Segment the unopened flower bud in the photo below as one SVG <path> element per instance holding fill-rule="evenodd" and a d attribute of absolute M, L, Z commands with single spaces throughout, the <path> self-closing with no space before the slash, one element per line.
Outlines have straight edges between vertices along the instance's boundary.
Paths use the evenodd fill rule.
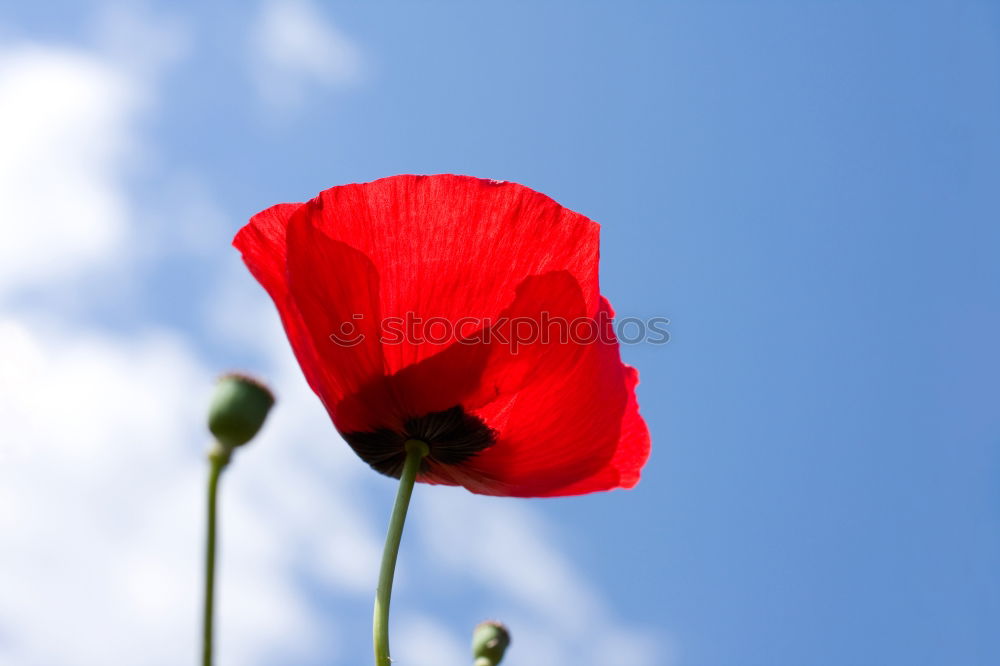
<path fill-rule="evenodd" d="M 219 379 L 209 412 L 208 421 L 209 429 L 222 447 L 229 450 L 247 443 L 255 436 L 262 426 L 268 413 L 275 401 L 273 395 L 265 385 L 247 376 L 230 372 Z"/>
<path fill-rule="evenodd" d="M 500 663 L 511 641 L 510 635 L 507 629 L 503 624 L 493 621 L 487 621 L 478 625 L 473 632 L 472 648 L 475 666 L 495 666 Z"/>

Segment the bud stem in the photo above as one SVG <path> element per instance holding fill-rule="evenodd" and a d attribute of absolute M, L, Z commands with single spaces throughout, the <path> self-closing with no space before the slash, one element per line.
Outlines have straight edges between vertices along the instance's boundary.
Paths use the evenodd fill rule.
<path fill-rule="evenodd" d="M 375 660 L 375 666 L 390 666 L 391 662 L 389 654 L 389 611 L 391 592 L 398 552 L 405 520 L 415 481 L 423 459 L 429 452 L 427 444 L 419 440 L 410 439 L 405 444 L 407 454 L 401 475 L 396 497 L 387 532 L 380 571 L 373 617 L 373 636 Z"/>
<path fill-rule="evenodd" d="M 207 494 L 207 523 L 205 565 L 205 578 L 203 624 L 203 647 L 202 662 L 203 666 L 211 666 L 213 659 L 213 634 L 215 566 L 217 522 L 217 494 L 219 479 L 222 472 L 229 460 L 229 451 L 216 443 L 208 457 L 210 465 Z"/>

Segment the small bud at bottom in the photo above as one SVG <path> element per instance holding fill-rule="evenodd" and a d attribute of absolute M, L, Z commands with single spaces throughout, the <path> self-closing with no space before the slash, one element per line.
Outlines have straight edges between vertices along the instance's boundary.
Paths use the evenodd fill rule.
<path fill-rule="evenodd" d="M 475 661 L 475 666 L 495 666 L 499 664 L 511 642 L 510 633 L 503 624 L 493 621 L 489 621 L 479 624 L 473 631 L 472 650 Z"/>

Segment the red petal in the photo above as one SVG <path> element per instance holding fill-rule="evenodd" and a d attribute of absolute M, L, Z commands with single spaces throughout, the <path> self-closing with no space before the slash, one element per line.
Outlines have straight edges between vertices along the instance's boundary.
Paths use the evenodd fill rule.
<path fill-rule="evenodd" d="M 391 397 L 393 415 L 379 423 L 381 427 L 397 428 L 408 418 L 444 410 L 459 405 L 470 413 L 498 401 L 509 401 L 523 388 L 539 378 L 555 374 L 560 367 L 569 368 L 585 350 L 579 345 L 544 344 L 542 339 L 536 336 L 519 342 L 512 337 L 522 325 L 541 327 L 544 316 L 569 321 L 586 317 L 581 289 L 574 278 L 565 270 L 527 278 L 518 288 L 514 301 L 489 325 L 475 332 L 466 339 L 453 343 L 441 351 L 386 378 L 384 384 L 372 383 L 344 400 L 338 409 L 364 410 L 366 405 L 385 405 L 387 392 Z M 443 476 L 439 482 L 449 482 Z"/>
<path fill-rule="evenodd" d="M 324 387 L 321 397 L 341 430 L 360 430 L 381 425 L 379 415 L 392 407 L 387 400 L 388 394 L 383 392 L 380 399 L 353 411 L 340 410 L 341 399 L 363 389 L 384 388 L 384 368 L 380 335 L 381 317 L 378 304 L 379 276 L 371 262 L 365 255 L 342 242 L 332 240 L 313 225 L 315 204 L 309 203 L 293 215 L 288 224 L 287 239 L 288 266 L 287 276 L 290 301 L 300 312 L 320 364 Z"/>
<path fill-rule="evenodd" d="M 583 351 L 579 345 L 546 344 L 548 338 L 542 338 L 540 329 L 546 320 L 554 318 L 565 321 L 586 317 L 584 301 L 579 285 L 568 271 L 556 271 L 525 279 L 517 289 L 515 298 L 490 325 L 481 329 L 466 340 L 454 343 L 444 352 L 405 369 L 393 378 L 401 382 L 395 386 L 398 393 L 413 396 L 416 402 L 410 403 L 411 412 L 417 414 L 436 411 L 458 404 L 470 412 L 502 399 L 509 398 L 538 378 L 553 374 L 560 366 L 569 367 Z"/>
<path fill-rule="evenodd" d="M 234 239 L 233 244 L 241 253 L 244 261 L 253 275 L 267 291 L 277 305 L 283 302 L 287 293 L 286 272 L 287 255 L 286 238 L 288 221 L 304 204 L 277 204 L 251 217 L 248 224 L 239 231 Z"/>
<path fill-rule="evenodd" d="M 618 343 L 597 342 L 585 347 L 586 351 L 570 369 L 563 368 L 544 379 L 537 378 L 522 390 L 510 405 L 490 406 L 478 413 L 491 426 L 499 425 L 500 435 L 497 443 L 462 466 L 461 477 L 453 480 L 478 493 L 520 496 L 555 496 L 579 494 L 635 484 L 649 450 L 648 432 L 638 412 L 634 391 L 638 374 L 620 362 Z M 602 298 L 602 310 L 608 317 L 604 334 L 613 340 L 610 306 Z"/>
<path fill-rule="evenodd" d="M 440 316 L 452 322 L 464 317 L 494 318 L 514 300 L 516 288 L 526 276 L 566 269 L 581 285 L 588 312 L 595 312 L 598 306 L 597 268 L 599 227 L 584 216 L 564 208 L 546 196 L 517 184 L 450 175 L 430 176 L 398 176 L 360 185 L 349 185 L 328 189 L 319 196 L 322 207 L 318 224 L 332 239 L 344 242 L 371 258 L 382 280 L 381 309 L 386 318 L 405 318 L 409 313 L 423 319 Z M 439 352 L 440 346 L 405 343 L 384 348 L 387 372 L 393 373 Z"/>
<path fill-rule="evenodd" d="M 641 470 L 650 455 L 650 437 L 647 426 L 639 413 L 635 390 L 638 383 L 638 371 L 630 366 L 625 366 L 626 374 L 626 385 L 629 398 L 622 421 L 618 445 L 612 457 L 599 471 L 592 475 L 565 486 L 533 494 L 537 496 L 569 496 L 616 488 L 632 488 L 639 482 Z"/>
<path fill-rule="evenodd" d="M 295 304 L 289 301 L 286 270 L 287 258 L 286 237 L 288 221 L 304 204 L 279 204 L 256 214 L 238 233 L 232 243 L 241 253 L 247 267 L 272 298 L 277 308 L 293 350 L 311 388 L 320 396 L 326 393 L 321 375 L 322 368 L 303 320 Z"/>

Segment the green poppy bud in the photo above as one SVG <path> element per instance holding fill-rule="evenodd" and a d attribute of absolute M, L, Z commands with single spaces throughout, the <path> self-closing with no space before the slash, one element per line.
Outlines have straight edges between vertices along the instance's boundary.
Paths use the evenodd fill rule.
<path fill-rule="evenodd" d="M 487 621 L 480 624 L 475 628 L 473 633 L 472 648 L 475 666 L 495 666 L 500 663 L 511 641 L 510 635 L 507 629 L 503 624 L 493 621 Z"/>
<path fill-rule="evenodd" d="M 223 448 L 229 450 L 247 443 L 255 436 L 262 426 L 268 413 L 275 401 L 273 395 L 265 385 L 247 376 L 235 372 L 223 376 L 219 379 L 209 411 L 208 422 L 209 429 Z"/>

